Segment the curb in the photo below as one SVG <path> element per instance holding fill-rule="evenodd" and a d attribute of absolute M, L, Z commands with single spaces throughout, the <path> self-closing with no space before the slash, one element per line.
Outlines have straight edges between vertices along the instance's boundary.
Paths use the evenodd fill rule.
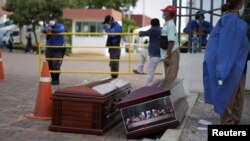
<path fill-rule="evenodd" d="M 167 129 L 160 139 L 160 141 L 179 141 L 180 136 L 186 124 L 188 119 L 192 112 L 192 110 L 198 98 L 199 94 L 200 93 L 191 93 L 189 94 L 187 99 L 188 103 L 189 106 L 186 114 L 181 124 L 178 128 L 174 129 Z"/>

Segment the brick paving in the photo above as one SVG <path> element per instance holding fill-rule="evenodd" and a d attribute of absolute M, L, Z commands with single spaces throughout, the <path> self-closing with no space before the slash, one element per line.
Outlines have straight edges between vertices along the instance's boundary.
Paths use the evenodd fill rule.
<path fill-rule="evenodd" d="M 14 53 L 2 52 L 5 76 L 6 80 L 0 82 L 0 141 L 128 141 L 125 132 L 122 122 L 106 133 L 102 136 L 82 134 L 66 133 L 54 132 L 48 131 L 48 127 L 50 124 L 50 120 L 46 121 L 41 121 L 29 119 L 23 116 L 33 112 L 36 99 L 39 79 L 38 74 L 38 56 L 35 54 L 25 54 L 22 52 L 14 50 Z M 211 121 L 216 124 L 219 122 L 219 118 L 213 111 L 212 107 L 204 103 L 203 96 L 201 93 L 192 111 L 191 115 L 188 115 L 188 119 L 180 137 L 180 141 L 203 141 L 207 140 L 207 136 L 206 131 L 201 131 L 197 130 L 199 118 Z M 184 79 L 184 87 L 187 93 L 193 91 L 202 93 L 203 89 L 202 82 L 202 66 L 203 54 L 181 54 L 180 70 L 179 71 L 178 77 Z M 82 83 L 88 81 L 98 80 L 109 77 L 109 74 L 96 75 L 92 74 L 64 74 L 61 75 L 61 84 L 58 86 L 52 86 L 54 92 L 57 89 Z M 69 61 L 64 61 L 62 67 L 63 70 L 86 70 L 109 71 L 108 62 L 91 62 Z M 145 75 L 120 75 L 119 77 L 122 79 L 130 82 L 132 86 L 132 90 L 136 89 L 142 86 L 145 79 Z M 244 112 L 241 124 L 250 124 L 249 106 L 250 104 L 250 96 L 249 91 L 246 95 Z M 128 63 L 122 62 L 120 65 L 121 70 L 125 71 L 128 67 Z M 247 75 L 247 89 L 250 90 L 250 77 Z M 93 56 L 84 56 L 84 58 L 93 58 Z M 94 57 L 99 59 L 104 57 L 98 56 Z M 132 55 L 133 59 L 139 56 Z M 160 72 L 160 68 L 158 68 L 156 72 Z M 250 66 L 248 66 L 248 70 L 250 70 Z M 156 76 L 156 78 L 160 78 L 160 76 Z M 135 62 L 132 67 L 135 65 Z"/>
<path fill-rule="evenodd" d="M 68 133 L 63 133 L 47 131 L 50 124 L 50 120 L 46 121 L 42 121 L 30 119 L 23 116 L 27 114 L 33 113 L 35 103 L 38 89 L 37 84 L 39 80 L 38 73 L 38 58 L 36 54 L 25 54 L 16 50 L 14 53 L 4 52 L 6 51 L 2 52 L 3 56 L 4 71 L 6 80 L 0 82 L 0 141 L 71 141 L 79 141 L 77 140 L 86 141 L 115 141 L 119 140 L 123 141 L 127 141 L 125 130 L 121 121 L 116 127 L 115 127 L 106 133 L 102 136 Z M 61 79 L 61 85 L 57 86 L 52 86 L 53 91 L 63 87 L 75 85 L 87 81 L 98 80 L 111 76 L 108 74 L 99 75 L 79 74 L 62 74 Z M 65 69 L 70 69 L 74 68 L 79 69 L 89 68 L 93 69 L 98 68 L 98 72 L 105 68 L 104 72 L 109 70 L 108 63 L 104 62 L 99 63 L 75 62 L 77 61 L 71 62 L 64 61 L 62 68 Z M 145 76 L 139 75 L 132 77 L 129 75 L 121 75 L 120 78 L 129 81 L 133 87 L 135 89 L 143 85 L 143 81 Z M 120 64 L 122 69 L 128 66 L 124 63 Z"/>

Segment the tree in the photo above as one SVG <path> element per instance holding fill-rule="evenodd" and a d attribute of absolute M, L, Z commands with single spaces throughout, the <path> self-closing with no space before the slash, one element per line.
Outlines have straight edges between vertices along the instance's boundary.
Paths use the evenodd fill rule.
<path fill-rule="evenodd" d="M 120 11 L 120 7 L 124 7 L 133 6 L 133 8 L 136 4 L 137 0 L 61 0 L 61 4 L 62 2 L 64 6 L 70 8 L 95 8 L 99 9 L 104 8 L 112 8 L 116 10 Z"/>
<path fill-rule="evenodd" d="M 95 6 L 93 7 L 96 8 L 102 8 L 104 6 L 107 8 L 112 8 L 120 11 L 120 7 L 125 7 L 132 6 L 134 7 L 137 1 L 138 0 L 93 0 L 93 1 L 91 0 L 88 6 L 91 7 Z"/>
<path fill-rule="evenodd" d="M 123 17 L 122 20 L 122 32 L 128 33 L 126 32 L 131 32 L 135 29 L 139 27 L 137 26 L 136 26 L 135 22 L 132 20 L 126 17 Z"/>
<path fill-rule="evenodd" d="M 116 9 L 116 10 L 120 11 L 120 7 L 135 6 L 137 0 L 6 0 L 6 5 L 2 8 L 6 11 L 11 12 L 13 13 L 7 17 L 13 22 L 13 23 L 17 25 L 21 28 L 25 25 L 32 25 L 33 32 L 35 36 L 36 42 L 36 44 L 38 44 L 36 32 L 36 26 L 38 26 L 40 20 L 41 21 L 48 22 L 48 17 L 50 13 L 56 14 L 60 18 L 62 14 L 62 9 L 66 7 L 75 8 L 103 8 L 103 7 Z M 132 22 L 128 23 L 132 25 Z M 133 29 L 133 26 L 131 26 L 131 29 Z M 65 22 L 68 23 L 70 22 Z"/>
<path fill-rule="evenodd" d="M 49 13 L 54 13 L 52 14 L 61 15 L 62 13 L 62 7 L 64 6 L 61 0 L 61 3 L 60 0 L 24 0 L 26 1 L 20 0 L 7 0 L 5 6 L 2 8 L 6 11 L 11 12 L 13 13 L 7 17 L 15 24 L 18 25 L 20 29 L 25 25 L 32 25 L 32 29 L 35 37 L 36 43 L 37 44 L 38 44 L 36 31 L 36 27 L 39 23 L 39 21 L 48 21 L 47 18 L 48 20 Z"/>

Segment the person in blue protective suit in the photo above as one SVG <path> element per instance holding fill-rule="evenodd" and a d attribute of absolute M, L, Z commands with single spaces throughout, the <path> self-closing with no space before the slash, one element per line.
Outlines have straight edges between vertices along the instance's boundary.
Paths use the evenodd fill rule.
<path fill-rule="evenodd" d="M 120 45 L 121 37 L 120 35 L 108 35 L 108 36 L 106 44 L 107 47 L 111 47 L 114 46 L 114 48 L 109 48 L 109 53 L 110 59 L 117 59 L 119 60 L 120 58 L 121 49 L 117 47 L 121 46 Z M 120 33 L 122 32 L 122 28 L 119 23 L 114 20 L 113 16 L 110 15 L 106 15 L 103 24 L 103 28 L 106 33 Z M 111 72 L 119 72 L 119 61 L 116 60 L 117 61 L 110 61 L 109 65 L 111 69 Z M 117 78 L 118 76 L 118 74 L 111 74 L 112 79 L 113 78 Z"/>
<path fill-rule="evenodd" d="M 183 32 L 188 34 L 192 36 L 191 39 L 195 36 L 197 35 L 199 38 L 201 33 L 202 36 L 201 37 L 201 43 L 200 41 L 199 45 L 204 46 L 206 46 L 207 42 L 208 33 L 209 35 L 210 33 L 212 28 L 211 27 L 211 23 L 205 20 L 204 12 L 202 11 L 197 11 L 195 15 L 195 19 L 188 23 L 186 27 L 183 30 Z M 188 43 L 185 43 L 185 45 L 188 45 Z M 196 52 L 194 49 L 193 52 Z"/>
<path fill-rule="evenodd" d="M 250 45 L 247 35 L 247 24 L 240 17 L 244 10 L 243 0 L 227 0 L 226 4 L 222 4 L 222 12 L 225 12 L 219 20 L 211 34 L 208 41 L 203 64 L 203 79 L 205 98 L 205 103 L 213 104 L 215 112 L 220 115 L 221 124 L 239 124 L 241 117 L 243 108 L 244 100 L 244 95 L 245 79 L 246 75 L 244 71 L 245 66 Z"/>
<path fill-rule="evenodd" d="M 46 25 L 42 30 L 43 33 L 47 34 L 48 33 L 52 33 L 47 35 L 46 36 L 46 45 L 49 46 L 58 46 L 56 47 L 50 47 L 46 48 L 46 50 L 45 54 L 46 58 L 58 58 L 62 59 L 64 56 L 66 48 L 58 47 L 59 46 L 63 46 L 64 44 L 64 36 L 57 33 L 60 33 L 65 32 L 65 29 L 63 24 L 57 23 L 56 18 L 56 16 L 52 14 L 50 14 L 49 20 L 49 24 Z M 47 59 L 49 65 L 49 69 L 53 71 L 59 71 L 62 63 L 62 60 L 51 60 Z M 51 73 L 51 80 L 52 78 L 51 84 L 54 85 L 58 85 L 59 83 L 59 79 L 60 73 Z"/>

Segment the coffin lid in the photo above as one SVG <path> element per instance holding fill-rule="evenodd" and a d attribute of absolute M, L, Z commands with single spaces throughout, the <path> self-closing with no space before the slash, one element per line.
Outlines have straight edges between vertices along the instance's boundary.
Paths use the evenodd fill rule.
<path fill-rule="evenodd" d="M 170 95 L 170 90 L 167 90 L 163 88 L 154 86 L 150 86 L 146 87 L 140 88 L 132 92 L 128 95 L 121 101 L 117 104 L 118 108 L 121 108 L 137 104 L 143 102 L 148 101 L 162 97 L 164 97 Z"/>
<path fill-rule="evenodd" d="M 71 96 L 78 97 L 86 97 L 91 98 L 91 97 L 95 98 L 100 97 L 105 97 L 105 95 L 113 93 L 117 91 L 120 91 L 118 90 L 123 88 L 122 87 L 129 84 L 128 82 L 120 79 L 114 79 L 116 80 L 108 79 L 103 79 L 105 80 L 94 81 L 76 86 L 67 87 L 56 90 L 53 96 L 68 96 L 73 97 Z"/>

